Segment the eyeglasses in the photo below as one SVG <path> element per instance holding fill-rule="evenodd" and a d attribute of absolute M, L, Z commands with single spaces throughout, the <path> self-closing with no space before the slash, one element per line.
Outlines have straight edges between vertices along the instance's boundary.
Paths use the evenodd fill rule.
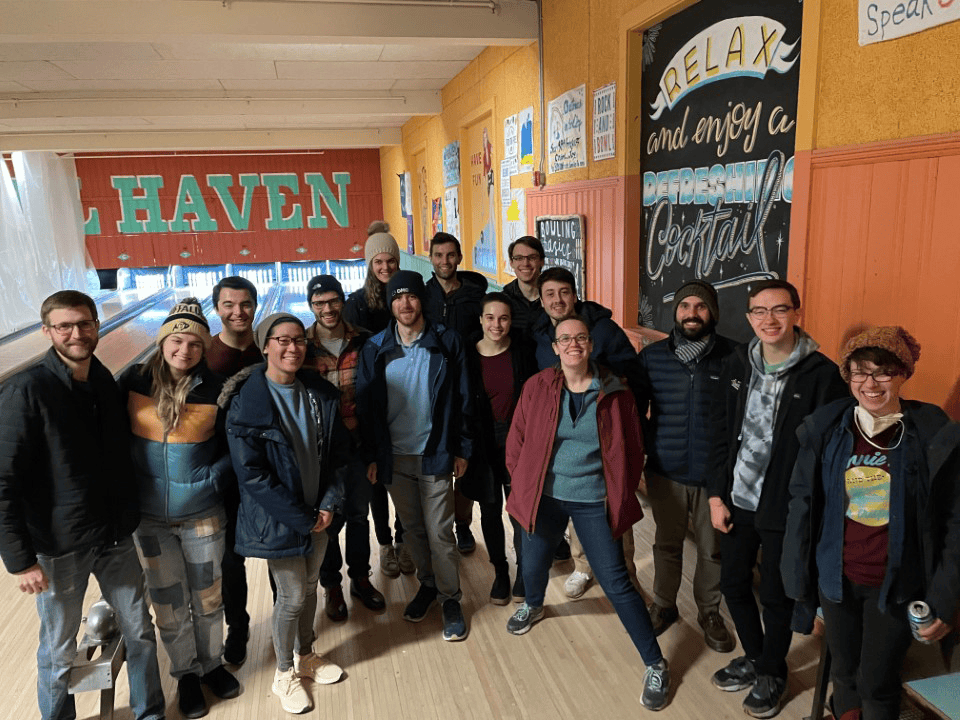
<path fill-rule="evenodd" d="M 281 336 L 275 336 L 267 339 L 269 340 L 275 340 L 280 347 L 287 347 L 292 343 L 299 347 L 304 347 L 307 343 L 306 337 L 302 336 L 297 337 Z"/>
<path fill-rule="evenodd" d="M 64 336 L 68 336 L 72 335 L 74 328 L 79 329 L 80 333 L 85 335 L 94 332 L 98 325 L 98 321 L 92 320 L 85 320 L 74 323 L 66 322 L 52 325 L 48 324 L 47 327 L 52 329 L 59 335 Z"/>
<path fill-rule="evenodd" d="M 897 373 L 893 373 L 889 370 L 880 370 L 871 373 L 860 371 L 850 371 L 850 377 L 851 381 L 859 383 L 866 382 L 868 378 L 872 378 L 876 383 L 883 383 L 891 381 Z"/>
<path fill-rule="evenodd" d="M 747 313 L 756 319 L 763 319 L 767 317 L 771 314 L 776 318 L 781 319 L 787 316 L 790 311 L 794 310 L 794 306 L 782 305 L 769 308 L 757 306 L 749 309 Z"/>
<path fill-rule="evenodd" d="M 579 334 L 575 336 L 567 335 L 563 335 L 556 337 L 555 342 L 558 346 L 564 348 L 568 347 L 571 343 L 576 343 L 577 346 L 581 347 L 586 345 L 590 340 L 590 336 L 586 334 Z"/>
<path fill-rule="evenodd" d="M 528 255 L 514 255 L 509 259 L 513 262 L 518 264 L 526 262 L 533 263 L 540 259 L 539 254 L 532 254 Z"/>
<path fill-rule="evenodd" d="M 330 300 L 326 301 L 312 301 L 311 306 L 316 309 L 320 310 L 326 307 L 332 307 L 330 308 L 339 307 L 343 302 L 338 298 Z"/>

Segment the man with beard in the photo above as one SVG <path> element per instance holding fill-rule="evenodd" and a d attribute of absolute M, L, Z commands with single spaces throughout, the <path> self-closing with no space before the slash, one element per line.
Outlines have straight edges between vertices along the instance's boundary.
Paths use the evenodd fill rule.
<path fill-rule="evenodd" d="M 130 427 L 123 400 L 112 375 L 93 354 L 98 342 L 99 324 L 95 302 L 84 293 L 70 290 L 53 293 L 41 306 L 42 330 L 53 346 L 39 363 L 3 382 L 0 399 L 4 411 L 0 420 L 0 558 L 22 592 L 34 594 L 41 627 L 38 654 L 38 702 L 42 720 L 76 717 L 74 699 L 68 692 L 69 671 L 76 654 L 84 597 L 91 572 L 96 578 L 103 597 L 115 611 L 125 644 L 131 707 L 136 720 L 164 718 L 165 706 L 159 673 L 155 632 L 146 603 L 142 569 L 131 536 L 140 521 L 138 494 L 130 454 Z"/>
<path fill-rule="evenodd" d="M 654 600 L 648 609 L 657 636 L 678 619 L 677 596 L 682 576 L 682 552 L 689 518 L 693 527 L 698 553 L 693 585 L 699 620 L 707 646 L 718 652 L 730 652 L 735 645 L 719 613 L 721 565 L 717 533 L 712 524 L 706 482 L 706 469 L 710 448 L 709 412 L 712 399 L 717 393 L 721 364 L 735 346 L 735 342 L 714 332 L 719 318 L 717 291 L 707 281 L 695 280 L 683 284 L 674 295 L 674 328 L 668 337 L 647 347 L 640 353 L 641 377 L 641 418 L 651 411 L 644 435 L 647 454 L 645 472 L 648 497 L 652 506 L 656 527 L 654 546 Z"/>

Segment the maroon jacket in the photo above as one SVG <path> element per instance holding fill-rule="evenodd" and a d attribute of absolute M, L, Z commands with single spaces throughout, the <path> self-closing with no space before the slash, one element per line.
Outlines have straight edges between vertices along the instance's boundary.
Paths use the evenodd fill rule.
<path fill-rule="evenodd" d="M 558 426 L 564 378 L 560 368 L 548 368 L 531 377 L 524 386 L 514 414 L 506 445 L 506 465 L 512 479 L 512 489 L 506 504 L 507 512 L 529 532 L 533 532 Z M 644 516 L 636 495 L 644 464 L 644 450 L 639 418 L 634 398 L 625 383 L 601 366 L 599 373 L 601 386 L 597 405 L 598 425 L 607 496 L 608 518 L 614 538 L 618 538 Z"/>

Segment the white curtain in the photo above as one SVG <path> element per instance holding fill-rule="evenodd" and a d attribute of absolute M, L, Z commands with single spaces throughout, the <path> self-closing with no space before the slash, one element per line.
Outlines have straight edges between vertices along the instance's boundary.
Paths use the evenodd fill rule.
<path fill-rule="evenodd" d="M 14 189 L 6 164 L 2 161 L 2 215 L 0 219 L 0 289 L 5 300 L 0 309 L 0 332 L 7 332 L 37 321 L 42 300 L 57 290 L 72 289 L 95 295 L 99 292 L 99 283 L 85 247 L 83 215 L 74 160 L 49 152 L 14 152 L 12 156 L 17 185 Z"/>

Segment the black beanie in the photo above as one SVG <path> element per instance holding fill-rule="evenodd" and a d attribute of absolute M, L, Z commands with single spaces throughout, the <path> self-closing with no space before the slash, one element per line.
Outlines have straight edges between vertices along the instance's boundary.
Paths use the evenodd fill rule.
<path fill-rule="evenodd" d="M 391 277 L 387 285 L 387 299 L 388 303 L 392 303 L 393 299 L 398 295 L 407 293 L 416 295 L 422 302 L 425 296 L 425 285 L 422 277 L 418 272 L 409 270 L 400 270 Z"/>
<path fill-rule="evenodd" d="M 324 274 L 313 277 L 308 283 L 307 286 L 306 298 L 308 303 L 312 302 L 314 295 L 330 292 L 336 292 L 342 302 L 346 298 L 341 284 L 337 278 L 331 275 Z"/>
<path fill-rule="evenodd" d="M 693 280 L 683 284 L 677 291 L 674 296 L 673 307 L 673 318 L 675 319 L 678 305 L 685 298 L 691 296 L 695 296 L 701 299 L 707 306 L 710 312 L 712 322 L 716 325 L 719 321 L 719 314 L 718 295 L 716 290 L 709 282 L 702 280 Z"/>

